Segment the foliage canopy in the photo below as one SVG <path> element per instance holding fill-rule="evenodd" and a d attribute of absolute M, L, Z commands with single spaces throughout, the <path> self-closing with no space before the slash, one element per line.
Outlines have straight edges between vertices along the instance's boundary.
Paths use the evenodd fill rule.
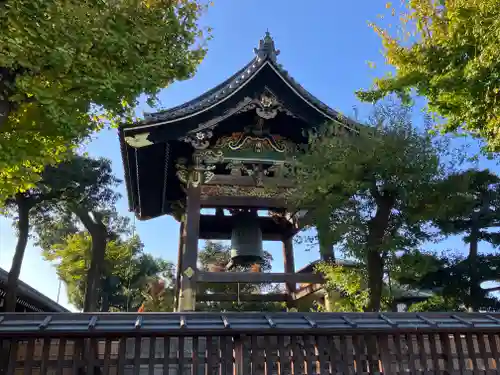
<path fill-rule="evenodd" d="M 169 262 L 155 258 L 148 254 L 143 254 L 143 246 L 138 237 L 118 238 L 107 242 L 104 263 L 102 269 L 102 286 L 97 294 L 99 298 L 98 307 L 105 311 L 111 310 L 116 311 L 136 311 L 143 301 L 145 293 L 151 280 L 159 276 L 171 279 L 173 274 L 173 265 Z M 79 309 L 83 309 L 87 282 L 87 274 L 90 266 L 92 242 L 90 235 L 85 232 L 80 231 L 59 239 L 59 241 L 43 251 L 44 258 L 55 265 L 58 276 L 66 284 L 69 302 Z"/>
<path fill-rule="evenodd" d="M 469 281 L 467 288 L 470 298 L 465 300 L 466 306 L 475 312 L 485 304 L 478 304 L 485 293 L 480 284 L 485 281 L 484 276 L 492 273 L 487 271 L 488 265 L 482 264 L 485 258 L 479 255 L 479 241 L 486 241 L 496 247 L 500 246 L 500 235 L 494 230 L 500 226 L 500 178 L 488 170 L 476 170 L 472 169 L 450 175 L 444 184 L 449 186 L 447 197 L 449 204 L 434 218 L 434 222 L 445 235 L 463 235 L 463 241 L 469 245 L 469 252 L 467 258 L 460 263 L 462 268 L 464 264 L 469 267 L 467 275 Z"/>
<path fill-rule="evenodd" d="M 64 159 L 75 145 L 94 131 L 101 129 L 108 119 L 130 120 L 139 95 L 144 93 L 150 100 L 154 99 L 159 90 L 168 86 L 174 81 L 189 78 L 205 55 L 205 49 L 201 43 L 205 35 L 196 22 L 204 6 L 195 0 L 124 0 L 114 1 L 8 0 L 0 2 L 0 201 L 32 186 L 45 165 L 56 163 Z"/>
<path fill-rule="evenodd" d="M 308 152 L 298 161 L 297 180 L 295 198 L 300 206 L 311 208 L 317 220 L 322 220 L 322 227 L 329 228 L 329 237 L 345 255 L 359 259 L 367 268 L 370 301 L 367 310 L 379 310 L 382 296 L 384 265 L 389 255 L 395 251 L 412 249 L 428 238 L 427 223 L 439 200 L 436 186 L 446 173 L 446 168 L 440 159 L 447 145 L 435 141 L 430 134 L 416 129 L 411 122 L 411 109 L 395 103 L 388 103 L 376 107 L 370 119 L 371 126 L 363 127 L 359 134 L 338 135 L 333 127 L 311 138 Z"/>
<path fill-rule="evenodd" d="M 498 311 L 500 307 L 500 300 L 491 292 L 498 291 L 499 287 L 487 288 L 482 288 L 481 284 L 485 281 L 498 280 L 498 268 L 500 264 L 500 256 L 492 254 L 479 255 L 474 261 L 473 269 L 471 265 L 471 259 L 462 255 L 428 253 L 420 251 L 414 251 L 403 255 L 395 261 L 392 274 L 393 279 L 400 284 L 419 290 L 433 291 L 435 295 L 429 300 L 411 305 L 411 311 L 461 311 L 472 308 L 476 311 Z M 476 284 L 471 286 L 471 279 Z M 470 276 L 477 273 L 478 277 Z"/>
<path fill-rule="evenodd" d="M 322 262 L 316 267 L 316 271 L 325 275 L 325 288 L 330 297 L 329 310 L 333 312 L 361 312 L 365 310 L 369 302 L 369 291 L 366 287 L 366 269 L 363 267 L 349 267 L 334 265 L 327 262 Z"/>
<path fill-rule="evenodd" d="M 401 28 L 396 35 L 388 30 L 376 25 L 372 25 L 382 39 L 387 62 L 396 68 L 395 74 L 376 80 L 372 90 L 358 92 L 359 97 L 366 101 L 376 101 L 391 93 L 395 93 L 409 100 L 411 88 L 415 88 L 417 94 L 427 97 L 429 109 L 448 120 L 443 129 L 447 131 L 465 130 L 472 134 L 486 139 L 491 149 L 500 151 L 500 104 L 500 62 L 498 58 L 500 51 L 500 8 L 497 0 L 413 0 L 405 2 L 407 9 L 400 15 L 393 11 L 393 15 L 401 19 Z"/>
<path fill-rule="evenodd" d="M 114 210 L 113 206 L 119 196 L 114 190 L 119 181 L 112 173 L 110 161 L 105 159 L 93 159 L 77 155 L 73 155 L 67 160 L 55 166 L 46 166 L 39 179 L 30 189 L 22 192 L 17 192 L 13 198 L 7 199 L 4 205 L 3 213 L 16 219 L 15 224 L 18 236 L 15 252 L 9 274 L 7 286 L 6 308 L 8 312 L 15 310 L 16 288 L 28 239 L 33 226 L 36 226 L 37 240 L 43 246 L 53 238 L 60 238 L 64 234 L 72 234 L 76 230 L 75 223 L 72 216 L 76 213 L 87 227 L 97 218 L 102 210 Z M 107 228 L 99 226 L 105 237 Z M 91 229 L 99 227 L 95 224 Z"/>

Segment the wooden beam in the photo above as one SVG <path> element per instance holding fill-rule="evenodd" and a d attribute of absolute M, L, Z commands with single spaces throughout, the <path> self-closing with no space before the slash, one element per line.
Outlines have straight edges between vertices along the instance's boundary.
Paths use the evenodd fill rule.
<path fill-rule="evenodd" d="M 231 238 L 231 233 L 229 232 L 216 232 L 200 231 L 200 234 L 199 239 L 206 240 L 230 240 Z M 263 241 L 279 241 L 282 239 L 282 235 L 278 233 L 264 233 L 263 231 Z"/>
<path fill-rule="evenodd" d="M 222 185 L 245 186 L 249 186 L 256 187 L 256 180 L 251 176 L 243 176 L 221 175 L 215 175 L 210 181 L 203 183 L 206 185 Z M 287 188 L 294 187 L 294 183 L 292 180 L 284 178 L 262 176 L 262 185 L 265 187 L 283 187 Z"/>
<path fill-rule="evenodd" d="M 294 297 L 295 301 L 305 297 L 309 295 L 317 292 L 323 288 L 323 284 L 309 284 L 308 286 L 300 288 L 300 289 L 295 292 Z"/>
<path fill-rule="evenodd" d="M 300 274 L 298 273 L 261 273 L 229 272 L 216 272 L 198 271 L 197 276 L 197 282 L 220 283 L 300 283 L 323 283 L 324 279 L 321 274 L 309 273 Z"/>
<path fill-rule="evenodd" d="M 201 196 L 201 208 L 214 208 L 218 207 L 231 208 L 239 208 L 244 207 L 262 209 L 278 209 L 287 207 L 285 200 L 282 198 L 267 198 L 263 197 L 241 196 Z"/>
<path fill-rule="evenodd" d="M 286 294 L 282 293 L 255 294 L 240 294 L 240 297 L 236 294 L 214 293 L 212 294 L 207 294 L 197 295 L 197 301 L 218 301 L 222 302 L 231 301 L 253 302 L 284 302 L 289 301 L 292 297 Z"/>
<path fill-rule="evenodd" d="M 231 216 L 207 215 L 200 215 L 200 223 L 199 238 L 209 240 L 227 240 L 231 238 L 232 230 L 235 218 Z M 284 221 L 276 222 L 275 218 L 271 217 L 258 217 L 259 223 L 262 232 L 264 241 L 281 241 L 283 237 L 289 236 L 291 232 L 298 230 L 290 222 Z"/>

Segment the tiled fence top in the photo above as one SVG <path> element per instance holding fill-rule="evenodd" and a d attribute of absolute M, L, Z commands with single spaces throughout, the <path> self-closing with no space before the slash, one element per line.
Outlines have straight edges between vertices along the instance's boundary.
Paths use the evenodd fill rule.
<path fill-rule="evenodd" d="M 498 332 L 500 328 L 500 314 L 472 313 L 310 313 L 225 313 L 192 313 L 104 313 L 98 314 L 64 313 L 49 314 L 45 313 L 25 313 L 0 315 L 0 336 L 25 335 L 100 335 L 138 332 L 142 334 L 200 335 L 277 334 L 322 334 L 333 333 L 337 334 L 397 332 L 403 333 L 446 332 L 464 332 L 471 331 Z"/>

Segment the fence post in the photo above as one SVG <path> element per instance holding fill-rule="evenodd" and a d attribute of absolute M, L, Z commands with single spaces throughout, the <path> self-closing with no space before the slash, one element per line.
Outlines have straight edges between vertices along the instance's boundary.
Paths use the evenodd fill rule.
<path fill-rule="evenodd" d="M 239 336 L 234 336 L 234 340 L 235 362 L 235 375 L 248 375 L 246 374 L 245 373 L 245 340 L 246 336 L 245 335 L 241 335 Z"/>

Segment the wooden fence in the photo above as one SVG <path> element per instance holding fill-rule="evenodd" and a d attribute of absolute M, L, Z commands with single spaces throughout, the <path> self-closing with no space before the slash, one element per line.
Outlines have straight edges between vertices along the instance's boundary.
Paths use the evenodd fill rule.
<path fill-rule="evenodd" d="M 444 323 L 422 328 L 401 329 L 393 318 L 382 316 L 390 322 L 391 329 L 375 328 L 371 332 L 356 323 L 361 320 L 342 315 L 350 323 L 351 331 L 341 328 L 322 328 L 311 317 L 321 317 L 317 314 L 309 314 L 302 319 L 310 324 L 308 329 L 288 328 L 279 328 L 279 318 L 265 317 L 273 324 L 266 330 L 249 325 L 246 334 L 243 329 L 233 329 L 229 322 L 235 318 L 221 317 L 225 328 L 208 333 L 208 328 L 199 328 L 200 334 L 192 334 L 196 329 L 195 324 L 190 331 L 184 325 L 184 330 L 160 329 L 155 333 L 153 328 L 142 330 L 136 326 L 125 329 L 122 322 L 117 321 L 114 330 L 108 317 L 107 332 L 103 329 L 65 330 L 63 324 L 52 329 L 19 330 L 16 335 L 8 337 L 0 331 L 0 336 L 4 350 L 4 364 L 0 372 L 7 375 L 51 374 L 58 375 L 84 374 L 129 375 L 225 375 L 342 374 L 462 374 L 480 375 L 500 374 L 500 326 L 500 321 L 491 316 L 466 320 L 462 317 L 456 317 L 464 322 L 461 328 Z M 327 327 L 324 319 L 322 325 Z"/>

